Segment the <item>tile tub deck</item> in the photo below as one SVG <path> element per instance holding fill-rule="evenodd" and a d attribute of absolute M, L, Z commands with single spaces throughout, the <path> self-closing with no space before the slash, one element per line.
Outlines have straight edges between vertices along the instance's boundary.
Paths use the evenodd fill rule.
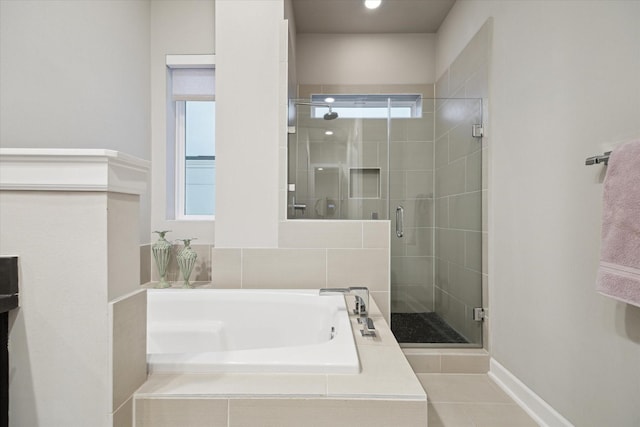
<path fill-rule="evenodd" d="M 227 427 L 246 426 L 337 426 L 346 425 L 388 426 L 395 425 L 424 427 L 427 423 L 427 399 L 424 390 L 405 357 L 373 299 L 371 299 L 371 317 L 376 325 L 377 337 L 361 337 L 355 315 L 350 318 L 362 369 L 361 374 L 253 374 L 233 373 L 199 374 L 152 374 L 134 396 L 134 422 L 136 427 L 163 426 L 223 426 Z M 346 297 L 348 305 L 353 309 L 353 298 Z"/>

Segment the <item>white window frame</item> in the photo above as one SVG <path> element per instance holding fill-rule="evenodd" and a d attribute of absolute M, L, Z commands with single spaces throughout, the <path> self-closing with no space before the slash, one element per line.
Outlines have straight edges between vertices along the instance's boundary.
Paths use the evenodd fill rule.
<path fill-rule="evenodd" d="M 186 189 L 186 125 L 185 121 L 186 113 L 186 101 L 202 101 L 202 98 L 195 97 L 192 99 L 188 99 L 173 101 L 175 112 L 175 130 L 174 145 L 175 149 L 174 174 L 174 219 L 184 221 L 215 221 L 215 215 L 185 215 Z M 190 68 L 208 68 L 215 69 L 215 55 L 166 55 L 166 65 L 169 69 Z M 210 97 L 205 100 L 215 102 L 215 97 L 211 98 Z"/>

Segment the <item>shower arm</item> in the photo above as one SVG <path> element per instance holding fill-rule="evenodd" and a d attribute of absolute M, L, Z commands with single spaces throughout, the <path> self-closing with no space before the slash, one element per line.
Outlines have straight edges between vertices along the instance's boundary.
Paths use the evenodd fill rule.
<path fill-rule="evenodd" d="M 300 101 L 302 102 L 294 102 L 294 105 L 305 105 L 309 106 L 326 107 L 330 109 L 333 107 L 331 105 L 327 103 L 308 102 L 304 102 Z"/>

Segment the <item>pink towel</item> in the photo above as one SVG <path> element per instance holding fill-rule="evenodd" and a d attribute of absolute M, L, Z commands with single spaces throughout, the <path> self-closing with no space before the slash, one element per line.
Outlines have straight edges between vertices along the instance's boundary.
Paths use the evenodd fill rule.
<path fill-rule="evenodd" d="M 634 141 L 617 148 L 611 153 L 604 183 L 601 259 L 597 279 L 597 291 L 605 295 L 633 305 L 640 306 L 640 141 Z"/>

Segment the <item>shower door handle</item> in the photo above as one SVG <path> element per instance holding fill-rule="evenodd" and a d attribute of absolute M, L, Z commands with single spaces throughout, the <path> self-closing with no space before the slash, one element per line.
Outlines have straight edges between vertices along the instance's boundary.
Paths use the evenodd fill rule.
<path fill-rule="evenodd" d="M 396 235 L 399 239 L 403 237 L 403 231 L 404 213 L 404 209 L 401 205 L 396 208 Z"/>

